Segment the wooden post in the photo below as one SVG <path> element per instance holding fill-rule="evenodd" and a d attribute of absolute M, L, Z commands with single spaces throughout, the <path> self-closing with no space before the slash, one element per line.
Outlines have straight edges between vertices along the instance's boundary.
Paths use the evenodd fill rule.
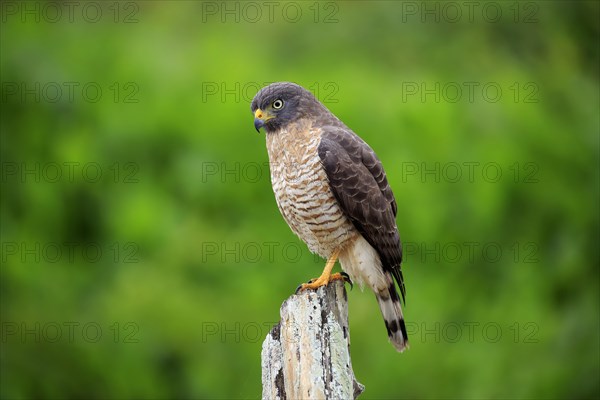
<path fill-rule="evenodd" d="M 263 387 L 262 398 L 266 400 L 283 399 L 355 399 L 364 391 L 364 386 L 355 379 L 349 351 L 350 340 L 349 336 L 347 296 L 344 285 L 341 281 L 335 281 L 314 291 L 306 290 L 290 297 L 283 303 L 280 310 L 281 320 L 268 334 L 262 346 L 262 383 Z"/>

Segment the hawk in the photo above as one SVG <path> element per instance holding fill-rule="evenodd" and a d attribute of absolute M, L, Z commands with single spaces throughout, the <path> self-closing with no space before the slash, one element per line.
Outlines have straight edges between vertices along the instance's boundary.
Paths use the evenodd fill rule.
<path fill-rule="evenodd" d="M 344 272 L 362 287 L 366 284 L 375 294 L 392 344 L 400 353 L 409 345 L 396 282 L 404 301 L 405 289 L 401 270 L 402 252 L 396 221 L 397 205 L 381 162 L 369 145 L 345 125 L 307 90 L 293 83 L 279 82 L 263 87 L 253 99 L 251 105 L 256 131 L 265 128 L 272 186 L 279 210 L 292 231 L 315 253 L 328 260 L 321 276 L 300 286 L 299 290 L 314 289 L 336 279 L 345 279 L 345 274 L 330 274 L 338 258 Z"/>

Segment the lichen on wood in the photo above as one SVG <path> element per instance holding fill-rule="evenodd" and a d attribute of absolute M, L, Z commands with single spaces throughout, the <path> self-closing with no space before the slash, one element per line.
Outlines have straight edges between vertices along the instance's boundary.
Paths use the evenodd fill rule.
<path fill-rule="evenodd" d="M 262 398 L 267 400 L 282 399 L 356 399 L 365 388 L 356 380 L 352 367 L 349 349 L 350 341 L 349 335 L 347 298 L 344 284 L 340 281 L 335 281 L 316 290 L 305 290 L 286 299 L 280 309 L 281 320 L 269 333 L 263 343 L 262 352 L 262 379 L 263 389 Z"/>

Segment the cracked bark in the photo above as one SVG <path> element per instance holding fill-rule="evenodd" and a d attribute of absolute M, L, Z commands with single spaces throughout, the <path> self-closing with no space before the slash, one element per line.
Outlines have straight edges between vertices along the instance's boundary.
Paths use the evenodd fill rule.
<path fill-rule="evenodd" d="M 286 299 L 280 309 L 281 320 L 269 333 L 263 343 L 261 356 L 263 389 L 262 398 L 266 400 L 279 399 L 355 399 L 364 391 L 364 386 L 357 381 L 353 372 L 349 350 L 350 340 L 349 335 L 347 298 L 345 288 L 341 281 L 334 281 L 328 286 L 319 288 L 315 291 L 307 290 Z"/>

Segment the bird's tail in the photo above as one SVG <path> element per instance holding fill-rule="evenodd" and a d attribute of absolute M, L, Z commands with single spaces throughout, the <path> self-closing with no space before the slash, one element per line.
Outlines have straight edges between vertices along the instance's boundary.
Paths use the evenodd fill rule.
<path fill-rule="evenodd" d="M 399 296 L 393 279 L 390 273 L 386 271 L 386 276 L 389 284 L 387 288 L 381 291 L 375 293 L 386 327 L 388 333 L 389 339 L 398 352 L 403 352 L 408 346 L 408 339 Z"/>

